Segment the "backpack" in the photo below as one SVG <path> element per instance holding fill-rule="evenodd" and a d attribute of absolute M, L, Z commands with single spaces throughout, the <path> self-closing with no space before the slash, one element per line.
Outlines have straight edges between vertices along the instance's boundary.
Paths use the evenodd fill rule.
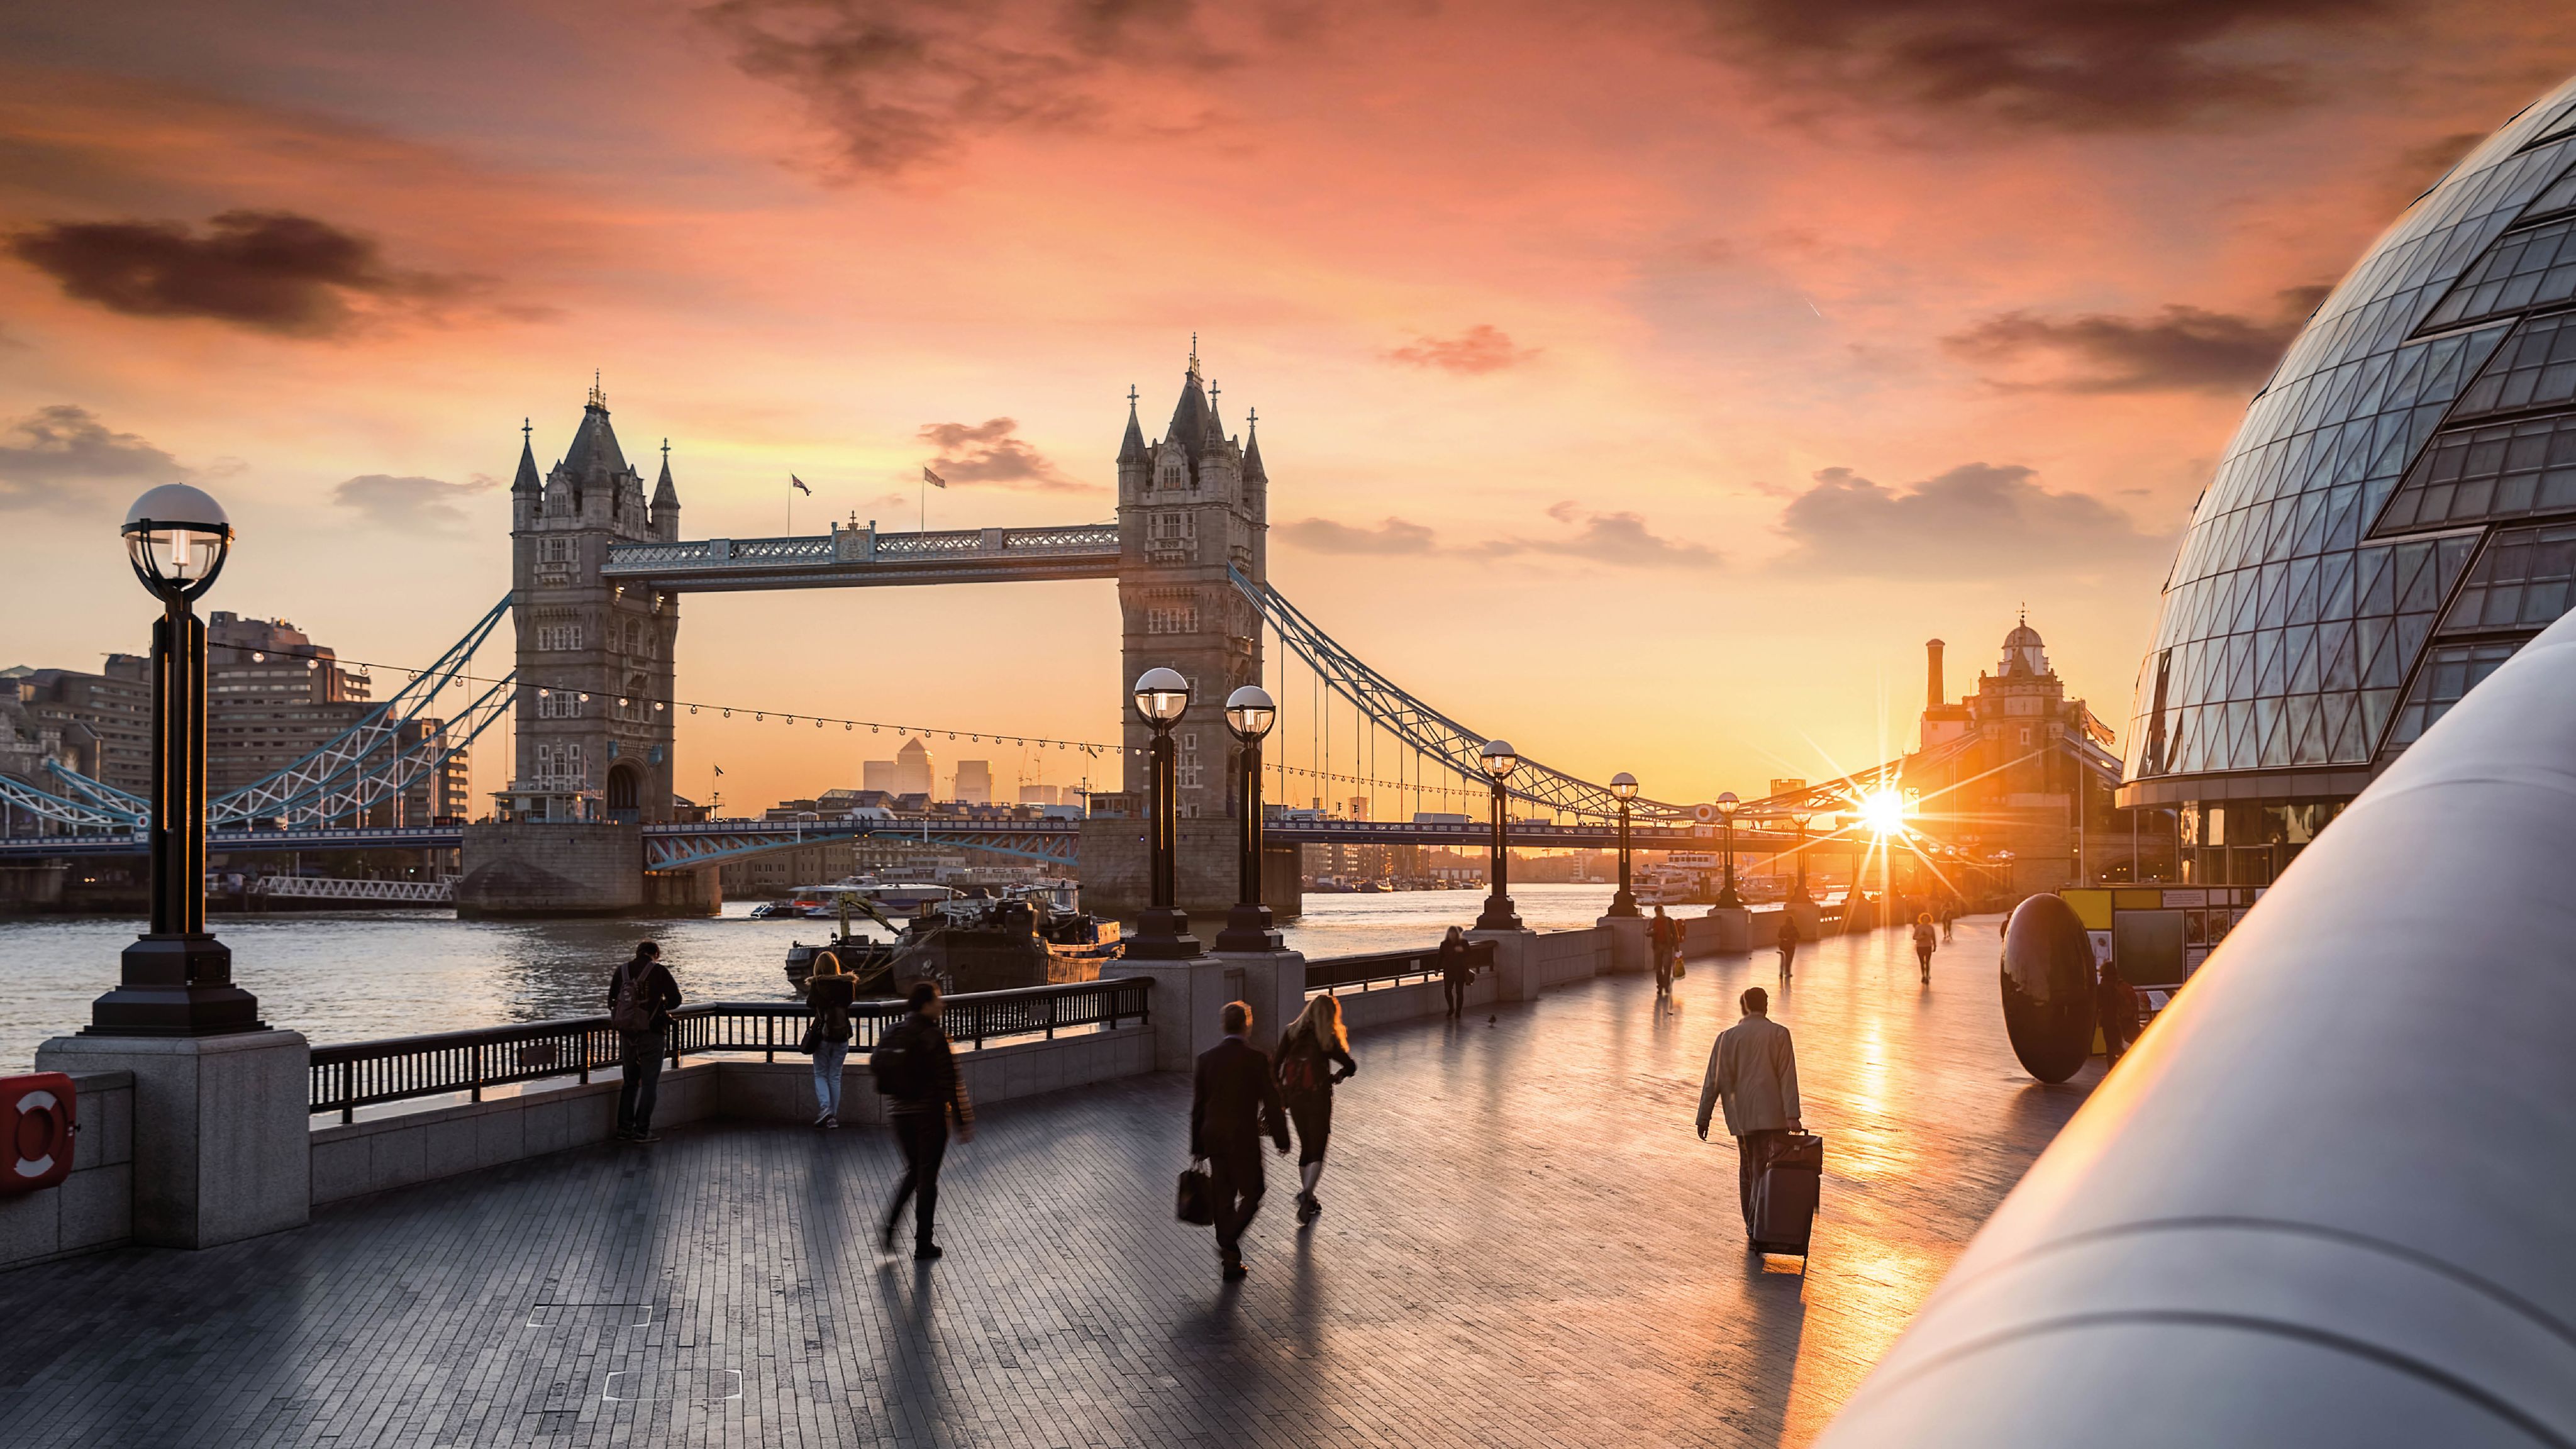
<path fill-rule="evenodd" d="M 869 1069 L 880 1095 L 891 1100 L 907 1102 L 917 1101 L 927 1094 L 928 1051 L 911 1040 L 917 1029 L 910 1020 L 881 1036 L 869 1057 Z"/>
<path fill-rule="evenodd" d="M 643 993 L 644 985 L 649 978 L 650 966 L 640 973 L 634 969 L 635 962 L 620 967 L 617 974 L 614 1001 L 609 1015 L 612 1027 L 622 1032 L 644 1032 L 651 1030 L 652 1006 Z"/>
<path fill-rule="evenodd" d="M 1322 1053 L 1309 1039 L 1296 1044 L 1284 1045 L 1277 1068 L 1281 1089 L 1286 1093 L 1294 1095 L 1318 1092 L 1327 1086 L 1322 1071 Z"/>

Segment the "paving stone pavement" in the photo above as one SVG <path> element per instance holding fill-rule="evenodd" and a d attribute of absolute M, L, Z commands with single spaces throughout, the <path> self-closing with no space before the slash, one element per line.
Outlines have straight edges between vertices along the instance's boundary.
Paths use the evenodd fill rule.
<path fill-rule="evenodd" d="M 948 1160 L 937 1265 L 879 1254 L 874 1229 L 900 1160 L 883 1134 L 713 1123 L 671 1131 L 658 1147 L 581 1150 L 326 1209 L 308 1229 L 201 1253 L 127 1249 L 0 1276 L 0 1436 L 9 1445 L 1567 1445 L 1796 1445 L 1813 1437 L 2099 1075 L 2098 1063 L 2063 1088 L 2033 1084 L 2010 1057 L 1997 1006 L 1995 920 L 1965 921 L 1923 990 L 1902 930 L 1811 945 L 1773 1014 L 1796 1033 L 1807 1124 L 1828 1136 L 1825 1206 L 1809 1262 L 1744 1253 L 1731 1144 L 1697 1142 L 1691 1122 L 1708 1047 L 1746 982 L 1779 988 L 1772 954 L 1695 961 L 1666 1008 L 1643 977 L 1583 982 L 1455 1027 L 1434 1020 L 1356 1037 L 1360 1074 L 1342 1089 L 1320 1223 L 1293 1225 L 1294 1160 L 1271 1159 L 1271 1200 L 1247 1238 L 1250 1280 L 1221 1285 L 1208 1233 L 1171 1219 L 1189 1084 L 1171 1073 L 997 1105 Z"/>

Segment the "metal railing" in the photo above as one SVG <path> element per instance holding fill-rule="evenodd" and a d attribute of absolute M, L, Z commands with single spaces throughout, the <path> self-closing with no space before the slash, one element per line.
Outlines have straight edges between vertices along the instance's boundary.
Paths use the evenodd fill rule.
<path fill-rule="evenodd" d="M 1307 963 L 1306 990 L 1337 992 L 1355 986 L 1364 991 L 1382 985 L 1397 985 L 1409 980 L 1437 978 L 1442 972 L 1437 948 L 1428 950 L 1366 954 L 1311 960 Z M 1490 970 L 1494 965 L 1495 942 L 1488 940 L 1468 942 L 1467 960 L 1477 970 Z"/>
<path fill-rule="evenodd" d="M 338 1112 L 347 1123 L 359 1107 L 463 1092 L 479 1103 L 485 1088 L 575 1074 L 586 1084 L 594 1071 L 620 1064 L 621 1037 L 604 1015 L 314 1047 L 310 1053 L 309 1112 Z M 1060 1029 L 1150 1022 L 1150 978 L 1134 977 L 950 996 L 943 1025 L 952 1041 L 979 1049 L 989 1041 L 1028 1035 L 1052 1039 Z M 716 1002 L 677 1007 L 666 1039 L 673 1065 L 691 1053 L 760 1052 L 770 1062 L 781 1052 L 798 1055 L 812 1011 L 802 1003 Z M 902 1000 L 858 1001 L 851 1010 L 853 1052 L 867 1052 L 909 1009 Z"/>

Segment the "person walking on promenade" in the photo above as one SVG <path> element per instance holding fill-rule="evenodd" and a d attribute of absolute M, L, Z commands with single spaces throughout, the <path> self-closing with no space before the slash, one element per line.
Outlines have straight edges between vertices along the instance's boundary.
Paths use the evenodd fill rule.
<path fill-rule="evenodd" d="M 1941 935 L 1944 943 L 1949 943 L 1955 940 L 1955 925 L 1960 912 L 1960 903 L 1954 898 L 1944 898 L 1941 910 Z"/>
<path fill-rule="evenodd" d="M 1450 926 L 1437 949 L 1437 958 L 1443 981 L 1447 1017 L 1454 1019 L 1462 1016 L 1467 989 L 1472 982 L 1474 969 L 1469 957 L 1470 948 L 1461 927 Z"/>
<path fill-rule="evenodd" d="M 1768 994 L 1759 986 L 1748 987 L 1741 996 L 1742 1019 L 1716 1037 L 1708 1063 L 1697 1114 L 1697 1134 L 1706 1141 L 1713 1109 L 1722 1103 L 1725 1128 L 1738 1144 L 1740 1201 L 1749 1238 L 1753 1225 L 1755 1196 L 1763 1166 L 1775 1141 L 1801 1128 L 1800 1105 L 1792 1034 L 1767 1018 Z"/>
<path fill-rule="evenodd" d="M 1781 975 L 1785 978 L 1791 975 L 1800 940 L 1799 930 L 1794 914 L 1785 904 L 1780 913 L 1780 920 L 1777 938 Z"/>
<path fill-rule="evenodd" d="M 660 947 L 653 941 L 639 943 L 632 958 L 612 973 L 607 992 L 608 1013 L 620 1039 L 621 1081 L 618 1100 L 616 1138 L 648 1144 L 659 1140 L 651 1126 L 660 1076 L 668 1053 L 669 1010 L 681 1004 L 683 998 L 669 970 L 660 963 Z"/>
<path fill-rule="evenodd" d="M 855 999 L 856 979 L 842 970 L 835 951 L 817 951 L 807 989 L 807 1003 L 814 1015 L 806 1037 L 806 1049 L 811 1053 L 817 1110 L 815 1126 L 828 1129 L 838 1128 L 846 1057 L 852 1037 L 850 1011 Z"/>
<path fill-rule="evenodd" d="M 1656 995 L 1660 998 L 1670 996 L 1673 980 L 1673 964 L 1680 954 L 1680 925 L 1668 916 L 1663 906 L 1658 904 L 1649 927 L 1650 946 L 1656 985 Z"/>
<path fill-rule="evenodd" d="M 1338 1000 L 1329 994 L 1313 997 L 1280 1040 L 1275 1072 L 1297 1137 L 1301 1188 L 1296 1200 L 1298 1222 L 1310 1224 L 1323 1209 L 1315 1190 L 1323 1168 L 1331 1130 L 1334 1088 L 1356 1073 L 1356 1062 L 1350 1054 Z"/>
<path fill-rule="evenodd" d="M 1918 958 L 1920 978 L 1923 984 L 1928 985 L 1930 966 L 1936 948 L 1937 940 L 1933 916 L 1928 912 L 1920 913 L 1912 931 L 1913 945 Z"/>
<path fill-rule="evenodd" d="M 908 993 L 912 1010 L 878 1045 L 890 1068 L 878 1081 L 887 1098 L 887 1113 L 905 1160 L 905 1171 L 881 1228 L 880 1246 L 889 1251 L 907 1199 L 914 1203 L 915 1259 L 936 1260 L 944 1254 L 934 1239 L 939 1177 L 948 1141 L 949 1115 L 953 1109 L 960 1141 L 973 1141 L 973 1111 L 958 1075 L 950 1042 L 940 1024 L 946 1004 L 935 982 L 920 981 Z"/>
<path fill-rule="evenodd" d="M 2100 968 L 2096 993 L 2097 1022 L 2104 1044 L 2106 1073 L 2114 1067 L 2137 1032 L 2138 1003 L 2135 991 L 2111 961 L 2105 961 Z"/>
<path fill-rule="evenodd" d="M 1213 1228 L 1223 1277 L 1231 1282 L 1247 1276 L 1240 1252 L 1241 1235 L 1259 1209 L 1265 1188 L 1259 1138 L 1267 1134 L 1283 1156 L 1291 1146 L 1283 1102 L 1267 1056 L 1247 1042 L 1254 1016 L 1247 1002 L 1228 1003 L 1221 1012 L 1222 1040 L 1197 1058 L 1189 1127 L 1191 1158 L 1207 1160 L 1214 1208 Z"/>

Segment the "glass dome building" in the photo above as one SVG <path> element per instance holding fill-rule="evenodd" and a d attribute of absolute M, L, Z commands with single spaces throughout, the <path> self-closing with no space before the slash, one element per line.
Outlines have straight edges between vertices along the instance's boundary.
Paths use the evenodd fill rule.
<path fill-rule="evenodd" d="M 2135 691 L 2120 804 L 2172 811 L 2181 878 L 2207 884 L 2266 884 L 2333 815 L 2470 688 L 2568 608 L 2576 575 L 2576 80 L 2511 119 L 2412 204 L 2322 303 L 2255 398 L 2193 514 L 2163 588 L 2161 617 Z"/>

